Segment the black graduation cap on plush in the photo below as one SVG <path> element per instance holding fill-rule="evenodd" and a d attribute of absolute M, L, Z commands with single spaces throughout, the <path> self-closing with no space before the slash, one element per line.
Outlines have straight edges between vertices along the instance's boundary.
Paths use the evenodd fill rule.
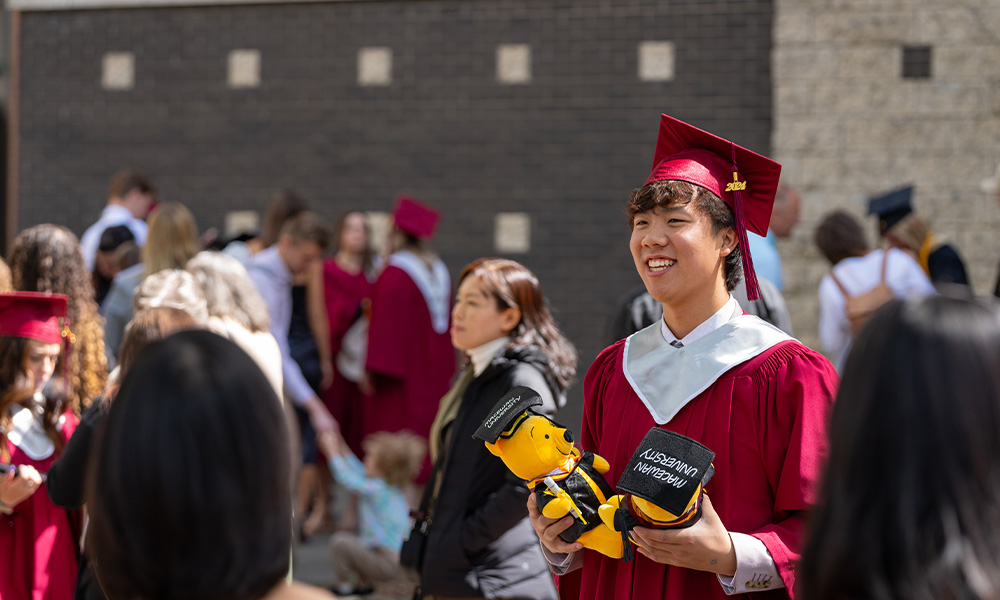
<path fill-rule="evenodd" d="M 879 218 L 879 226 L 880 234 L 884 236 L 887 231 L 913 211 L 911 202 L 913 186 L 906 186 L 883 195 L 869 199 L 868 214 L 876 214 Z"/>
<path fill-rule="evenodd" d="M 491 410 L 489 414 L 474 434 L 474 438 L 494 444 L 515 419 L 533 407 L 544 404 L 540 394 L 532 389 L 522 385 L 511 390 L 500 399 Z"/>
<path fill-rule="evenodd" d="M 633 454 L 617 485 L 619 490 L 644 499 L 678 516 L 682 515 L 701 485 L 708 483 L 714 473 L 712 465 L 715 453 L 703 445 L 683 435 L 653 427 L 646 435 Z"/>

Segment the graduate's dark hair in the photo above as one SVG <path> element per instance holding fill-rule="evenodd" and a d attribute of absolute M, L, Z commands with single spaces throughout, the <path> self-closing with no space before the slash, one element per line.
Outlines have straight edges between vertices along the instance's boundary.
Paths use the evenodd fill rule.
<path fill-rule="evenodd" d="M 28 369 L 28 356 L 31 345 L 42 343 L 28 338 L 8 336 L 0 336 L 0 459 L 9 462 L 7 435 L 12 425 L 9 410 L 14 403 L 33 406 L 33 395 L 36 384 Z M 47 436 L 53 443 L 58 451 L 62 450 L 65 442 L 59 426 L 59 419 L 66 410 L 65 397 L 47 397 L 42 406 L 43 412 L 39 419 Z M 57 372 L 53 377 L 59 377 Z"/>
<path fill-rule="evenodd" d="M 251 600 L 263 597 L 287 575 L 291 542 L 290 463 L 287 432 L 280 403 L 266 377 L 248 355 L 234 343 L 209 331 L 183 331 L 148 346 L 127 374 L 98 439 L 88 479 L 90 522 L 88 544 L 100 583 L 110 600 L 142 598 L 153 600 Z"/>
<path fill-rule="evenodd" d="M 576 372 L 577 354 L 574 347 L 558 328 L 548 308 L 537 278 L 527 267 L 513 260 L 498 258 L 480 258 L 466 266 L 459 275 L 458 286 L 468 277 L 475 274 L 485 288 L 485 292 L 494 298 L 500 311 L 513 307 L 520 309 L 521 317 L 511 336 L 510 346 L 535 346 L 542 350 L 547 357 L 552 378 L 562 392 L 567 390 L 573 382 Z"/>
<path fill-rule="evenodd" d="M 994 599 L 1000 597 L 1000 308 L 992 301 L 938 296 L 894 301 L 880 310 L 857 338 L 846 363 L 831 421 L 829 460 L 825 470 L 819 504 L 812 514 L 808 535 L 798 572 L 799 596 L 811 600 L 841 600 L 846 598 L 930 600 L 949 599 Z"/>
<path fill-rule="evenodd" d="M 684 181 L 674 180 L 653 181 L 641 188 L 633 190 L 626 205 L 626 213 L 630 230 L 634 228 L 634 218 L 636 214 L 650 211 L 657 206 L 667 207 L 673 205 L 682 205 L 693 204 L 697 210 L 710 217 L 712 224 L 712 231 L 714 235 L 725 228 L 735 229 L 735 217 L 731 208 L 720 198 L 708 189 Z M 725 258 L 724 273 L 727 290 L 732 291 L 739 284 L 743 274 L 741 256 L 741 250 L 738 245 Z"/>

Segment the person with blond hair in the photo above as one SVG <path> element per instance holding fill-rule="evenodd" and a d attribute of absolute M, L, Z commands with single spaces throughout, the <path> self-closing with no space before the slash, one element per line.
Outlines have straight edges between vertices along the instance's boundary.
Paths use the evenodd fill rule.
<path fill-rule="evenodd" d="M 246 268 L 236 259 L 218 252 L 202 251 L 189 261 L 185 270 L 193 276 L 195 282 L 202 290 L 206 303 L 208 315 L 207 328 L 234 341 L 252 357 L 270 381 L 277 395 L 282 398 L 281 352 L 276 340 L 270 332 L 270 319 L 266 304 L 250 278 Z"/>
<path fill-rule="evenodd" d="M 189 259 L 200 251 L 197 225 L 193 215 L 182 203 L 162 203 L 151 213 L 149 221 L 149 235 L 141 251 L 142 261 L 116 275 L 100 312 L 105 318 L 105 347 L 109 364 L 116 362 L 125 327 L 133 315 L 132 297 L 139 284 L 148 276 L 166 269 L 183 269 Z"/>
<path fill-rule="evenodd" d="M 409 510 L 404 490 L 419 472 L 426 449 L 426 441 L 410 432 L 377 432 L 364 439 L 365 458 L 363 462 L 353 455 L 340 433 L 326 432 L 319 437 L 319 445 L 329 460 L 329 468 L 338 482 L 359 496 L 359 532 L 337 531 L 330 541 L 335 580 L 333 591 L 346 595 L 373 591 L 375 584 L 407 585 L 406 575 L 399 563 L 399 550 L 406 532 Z"/>

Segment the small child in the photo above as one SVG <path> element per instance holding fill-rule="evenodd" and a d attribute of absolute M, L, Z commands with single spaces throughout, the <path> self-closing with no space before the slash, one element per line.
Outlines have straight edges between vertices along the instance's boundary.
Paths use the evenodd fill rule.
<path fill-rule="evenodd" d="M 399 563 L 399 552 L 409 524 L 409 509 L 403 488 L 414 480 L 422 465 L 427 442 L 410 432 L 389 433 L 380 431 L 364 439 L 365 460 L 363 464 L 349 449 L 339 432 L 327 432 L 320 436 L 319 443 L 324 453 L 330 457 L 330 468 L 336 480 L 359 497 L 359 534 L 341 531 L 334 534 L 331 543 L 335 581 L 333 591 L 343 595 L 370 592 L 375 584 L 388 583 L 400 584 L 406 581 L 405 573 Z"/>

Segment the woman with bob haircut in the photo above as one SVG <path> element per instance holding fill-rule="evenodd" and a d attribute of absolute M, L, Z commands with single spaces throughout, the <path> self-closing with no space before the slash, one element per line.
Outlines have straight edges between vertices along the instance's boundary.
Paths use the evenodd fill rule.
<path fill-rule="evenodd" d="M 288 444 L 280 403 L 269 382 L 251 358 L 233 342 L 208 331 L 183 331 L 148 346 L 126 375 L 97 442 L 89 483 L 91 523 L 87 539 L 98 578 L 109 599 L 192 600 L 269 600 L 330 598 L 328 593 L 284 581 L 289 566 L 292 525 Z"/>
<path fill-rule="evenodd" d="M 443 397 L 431 430 L 430 448 L 436 468 L 426 489 L 441 491 L 430 502 L 432 517 L 420 579 L 421 591 L 429 597 L 554 599 L 556 594 L 548 568 L 527 515 L 528 488 L 473 435 L 499 398 L 512 388 L 523 385 L 538 391 L 545 403 L 538 410 L 551 417 L 565 402 L 565 394 L 575 375 L 577 352 L 557 327 L 549 311 L 536 276 L 524 266 L 512 260 L 485 257 L 466 266 L 461 273 L 452 313 L 451 335 L 453 346 L 464 354 L 468 364 L 453 387 Z"/>
<path fill-rule="evenodd" d="M 859 335 L 847 359 L 830 426 L 830 449 L 819 506 L 814 512 L 799 569 L 800 597 L 810 600 L 871 599 L 990 599 L 1000 597 L 1000 336 L 1000 307 L 992 301 L 933 296 L 892 301 L 879 311 Z"/>
<path fill-rule="evenodd" d="M 218 252 L 202 251 L 189 261 L 186 268 L 204 294 L 208 311 L 207 328 L 234 341 L 253 358 L 271 383 L 280 399 L 282 394 L 281 354 L 276 340 L 270 332 L 270 317 L 264 300 L 249 276 L 245 267 L 236 259 Z"/>

